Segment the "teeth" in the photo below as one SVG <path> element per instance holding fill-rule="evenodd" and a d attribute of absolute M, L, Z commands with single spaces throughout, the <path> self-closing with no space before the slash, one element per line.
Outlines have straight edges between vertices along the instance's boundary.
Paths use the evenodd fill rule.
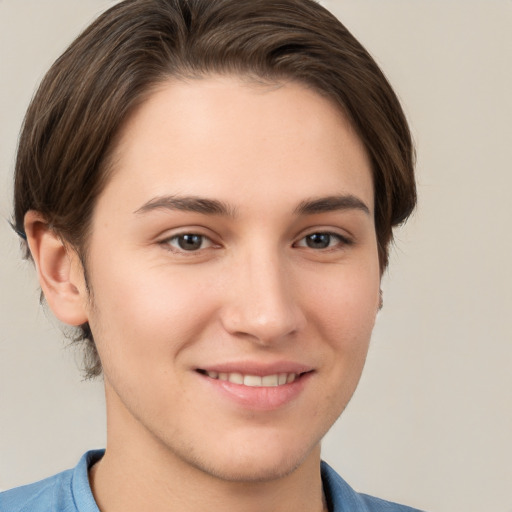
<path fill-rule="evenodd" d="M 271 387 L 279 385 L 278 384 L 279 375 L 269 375 L 267 376 L 262 377 L 262 385 Z"/>
<path fill-rule="evenodd" d="M 243 378 L 243 383 L 245 386 L 256 387 L 261 387 L 262 385 L 262 378 L 259 376 L 245 375 Z"/>
<path fill-rule="evenodd" d="M 232 383 L 252 387 L 272 387 L 279 386 L 291 383 L 295 381 L 298 375 L 294 373 L 283 373 L 263 376 L 245 375 L 235 372 L 231 373 L 227 373 L 211 371 L 207 371 L 206 373 L 210 378 L 224 381 L 228 381 Z"/>
<path fill-rule="evenodd" d="M 243 384 L 244 382 L 244 378 L 242 374 L 238 373 L 230 373 L 228 376 L 228 381 L 237 384 Z"/>
<path fill-rule="evenodd" d="M 292 373 L 287 375 L 287 383 L 289 383 L 293 382 L 296 378 L 296 374 Z"/>

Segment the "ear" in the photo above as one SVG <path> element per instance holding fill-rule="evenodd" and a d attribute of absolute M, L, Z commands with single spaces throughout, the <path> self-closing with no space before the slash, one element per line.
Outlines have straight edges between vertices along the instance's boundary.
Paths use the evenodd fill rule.
<path fill-rule="evenodd" d="M 61 239 L 51 228 L 42 215 L 38 212 L 31 210 L 26 213 L 24 220 L 24 225 L 28 243 L 36 268 L 40 284 L 45 298 L 49 306 L 57 318 L 63 323 L 76 326 L 83 324 L 88 320 L 87 312 L 88 296 L 82 264 L 76 252 L 65 245 Z"/>

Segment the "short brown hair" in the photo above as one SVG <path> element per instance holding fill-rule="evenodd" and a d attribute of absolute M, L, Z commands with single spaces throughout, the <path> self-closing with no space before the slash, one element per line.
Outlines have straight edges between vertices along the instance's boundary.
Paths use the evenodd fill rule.
<path fill-rule="evenodd" d="M 25 213 L 29 210 L 38 210 L 56 232 L 77 250 L 85 261 L 90 220 L 96 201 L 108 178 L 108 158 L 120 128 L 134 108 L 160 83 L 172 77 L 199 77 L 212 74 L 234 74 L 269 82 L 292 80 L 308 85 L 337 104 L 348 117 L 364 144 L 372 163 L 375 198 L 375 221 L 381 272 L 386 268 L 393 227 L 403 222 L 413 210 L 416 202 L 414 174 L 414 150 L 408 125 L 397 97 L 378 66 L 365 49 L 333 15 L 313 0 L 124 0 L 106 11 L 72 43 L 46 74 L 27 112 L 20 137 L 15 173 L 14 225 L 23 234 Z M 101 367 L 89 326 L 83 325 L 79 338 L 86 340 L 87 376 L 99 375 Z"/>

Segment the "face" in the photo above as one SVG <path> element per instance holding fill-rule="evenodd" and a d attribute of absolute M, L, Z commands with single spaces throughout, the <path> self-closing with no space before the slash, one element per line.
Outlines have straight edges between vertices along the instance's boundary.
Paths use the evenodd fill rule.
<path fill-rule="evenodd" d="M 214 77 L 188 82 L 169 82 L 158 89 L 132 116 L 122 131 L 116 151 L 114 173 L 99 199 L 94 213 L 87 263 L 92 299 L 85 307 L 104 369 L 109 425 L 109 443 L 123 438 L 134 451 L 140 446 L 210 475 L 227 480 L 271 479 L 291 472 L 318 451 L 319 441 L 347 405 L 361 374 L 378 305 L 380 276 L 373 213 L 373 188 L 369 161 L 362 145 L 349 124 L 329 100 L 295 82 L 272 87 L 248 84 L 233 78 Z"/>

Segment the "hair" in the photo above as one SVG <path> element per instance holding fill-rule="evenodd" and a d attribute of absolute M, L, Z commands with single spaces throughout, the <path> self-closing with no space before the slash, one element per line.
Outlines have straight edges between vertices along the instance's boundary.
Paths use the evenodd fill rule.
<path fill-rule="evenodd" d="M 25 212 L 39 210 L 54 231 L 79 254 L 86 268 L 87 243 L 94 206 L 110 175 L 109 157 L 115 147 L 116 136 L 130 114 L 158 85 L 172 78 L 197 78 L 215 74 L 237 75 L 269 83 L 291 80 L 302 83 L 332 100 L 345 114 L 363 142 L 372 164 L 375 204 L 375 223 L 381 273 L 386 268 L 393 227 L 405 221 L 415 207 L 414 150 L 408 125 L 398 99 L 375 61 L 337 18 L 313 0 L 125 0 L 115 5 L 98 17 L 69 47 L 46 74 L 27 111 L 20 137 L 15 170 L 14 227 L 23 236 Z M 89 325 L 83 324 L 75 340 L 85 341 L 85 370 L 87 378 L 101 374 L 101 365 Z M 26 256 L 30 257 L 30 250 L 25 246 Z"/>

